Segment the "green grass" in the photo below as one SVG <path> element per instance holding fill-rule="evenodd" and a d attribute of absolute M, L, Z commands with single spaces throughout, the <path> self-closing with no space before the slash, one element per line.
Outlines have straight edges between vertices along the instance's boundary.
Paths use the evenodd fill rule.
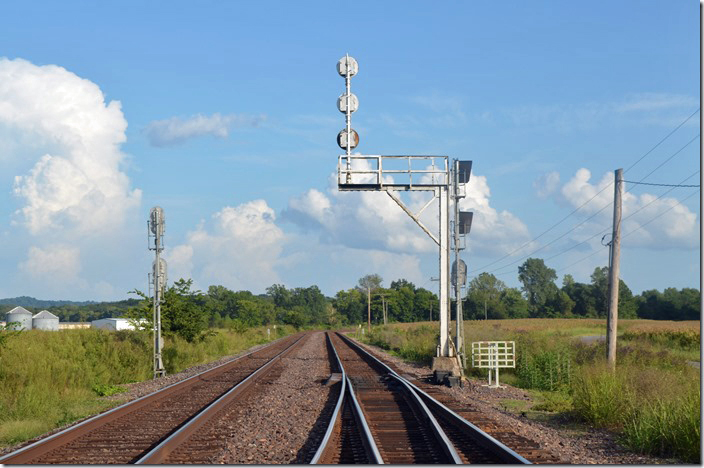
<path fill-rule="evenodd" d="M 504 402 L 505 409 L 528 414 L 558 415 L 561 421 L 572 421 L 605 428 L 618 434 L 624 444 L 637 451 L 694 463 L 700 463 L 700 394 L 699 371 L 689 365 L 688 361 L 700 361 L 699 321 L 677 322 L 641 320 L 619 320 L 619 337 L 617 353 L 617 371 L 613 373 L 605 367 L 606 344 L 602 342 L 582 343 L 578 336 L 605 335 L 605 319 L 523 319 L 512 320 L 467 321 L 464 325 L 467 348 L 474 341 L 516 341 L 516 369 L 501 369 L 501 382 L 527 389 L 533 396 L 534 402 L 529 408 L 518 402 Z M 435 353 L 439 325 L 435 323 L 399 324 L 374 329 L 367 340 L 409 360 L 428 364 Z M 469 368 L 466 374 L 485 379 L 487 370 Z"/>
<path fill-rule="evenodd" d="M 120 402 L 100 398 L 122 392 L 124 384 L 152 379 L 152 338 L 148 332 L 119 331 L 114 332 L 92 329 L 78 329 L 47 332 L 35 330 L 24 332 L 9 339 L 0 354 L 0 447 L 18 443 L 60 426 L 91 415 L 116 405 Z M 167 373 L 175 373 L 189 367 L 242 351 L 252 346 L 266 341 L 266 327 L 239 333 L 227 330 L 214 330 L 211 335 L 192 343 L 174 337 L 166 337 L 163 353 Z M 287 327 L 278 333 L 287 334 L 293 331 Z"/>
<path fill-rule="evenodd" d="M 404 330 L 393 326 L 388 325 L 372 328 L 372 333 L 358 337 L 369 343 L 387 350 L 393 354 L 407 360 L 420 363 L 425 365 L 429 365 L 436 353 L 436 349 L 438 337 L 438 331 L 432 327 L 427 325 L 422 325 Z"/>

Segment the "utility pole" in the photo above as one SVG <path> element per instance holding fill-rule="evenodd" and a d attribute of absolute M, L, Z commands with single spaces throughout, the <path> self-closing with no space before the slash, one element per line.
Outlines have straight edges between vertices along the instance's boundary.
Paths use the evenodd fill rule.
<path fill-rule="evenodd" d="M 382 304 L 382 314 L 383 324 L 387 326 L 387 303 L 385 300 L 385 294 L 379 293 L 380 298 L 381 296 Z"/>
<path fill-rule="evenodd" d="M 371 288 L 367 286 L 368 296 L 368 331 L 371 332 Z"/>
<path fill-rule="evenodd" d="M 618 310 L 620 255 L 621 218 L 623 182 L 623 168 L 615 170 L 614 212 L 613 210 L 613 229 L 610 253 L 609 284 L 609 302 L 607 322 L 607 359 L 609 367 L 615 371 L 616 359 L 617 333 Z"/>

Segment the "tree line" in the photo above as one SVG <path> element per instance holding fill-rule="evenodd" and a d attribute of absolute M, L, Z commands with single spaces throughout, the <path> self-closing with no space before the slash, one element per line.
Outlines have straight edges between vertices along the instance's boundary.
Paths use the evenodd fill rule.
<path fill-rule="evenodd" d="M 569 274 L 564 275 L 561 288 L 556 285 L 557 275 L 555 270 L 546 266 L 542 259 L 528 258 L 518 269 L 518 278 L 522 285 L 520 289 L 507 287 L 505 283 L 489 273 L 481 273 L 470 282 L 466 298 L 463 303 L 466 319 L 488 319 L 543 317 L 577 317 L 600 318 L 606 317 L 608 309 L 608 267 L 596 267 L 590 278 L 590 283 L 579 283 Z M 656 290 L 643 291 L 640 295 L 634 295 L 623 279 L 619 279 L 618 308 L 619 317 L 627 319 L 639 318 L 661 320 L 699 320 L 701 295 L 699 290 L 692 288 L 666 288 L 662 294 Z"/>
<path fill-rule="evenodd" d="M 167 288 L 162 307 L 162 330 L 167 334 L 176 334 L 190 341 L 206 335 L 209 328 L 228 328 L 241 332 L 253 326 L 287 324 L 298 329 L 309 326 L 333 327 L 366 323 L 369 315 L 373 323 L 438 320 L 438 295 L 403 279 L 392 281 L 387 289 L 383 285 L 383 280 L 377 273 L 361 277 L 355 287 L 337 292 L 334 298 L 327 298 L 317 286 L 288 288 L 278 283 L 268 287 L 265 294 L 256 295 L 249 291 L 233 291 L 221 285 L 210 286 L 206 292 L 194 290 L 192 280 L 180 279 Z M 561 288 L 556 285 L 557 274 L 540 259 L 530 258 L 517 268 L 521 288 L 511 288 L 491 273 L 481 273 L 470 281 L 463 302 L 463 318 L 468 319 L 483 319 L 575 317 L 597 318 L 606 317 L 608 305 L 608 267 L 596 267 L 588 283 L 579 283 L 569 274 L 563 276 Z M 648 290 L 635 296 L 625 282 L 620 279 L 619 292 L 619 317 L 664 320 L 699 320 L 701 293 L 695 288 Z M 46 308 L 64 322 L 83 322 L 109 317 L 122 317 L 145 320 L 145 328 L 151 327 L 153 305 L 150 296 L 138 290 L 133 290 L 141 299 L 95 303 L 64 303 Z M 7 304 L 1 310 L 5 312 L 18 304 Z M 28 306 L 35 314 L 40 308 Z"/>

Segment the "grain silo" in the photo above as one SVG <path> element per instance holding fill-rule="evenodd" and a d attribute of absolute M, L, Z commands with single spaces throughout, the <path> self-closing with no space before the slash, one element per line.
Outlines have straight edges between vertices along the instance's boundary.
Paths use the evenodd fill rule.
<path fill-rule="evenodd" d="M 32 313 L 20 306 L 18 306 L 6 313 L 5 320 L 8 325 L 10 330 L 32 330 Z M 14 324 L 10 325 L 11 322 L 19 322 Z"/>
<path fill-rule="evenodd" d="M 59 331 L 59 318 L 53 314 L 46 310 L 44 310 L 33 316 L 32 321 L 32 325 L 33 329 L 43 330 L 48 331 Z"/>

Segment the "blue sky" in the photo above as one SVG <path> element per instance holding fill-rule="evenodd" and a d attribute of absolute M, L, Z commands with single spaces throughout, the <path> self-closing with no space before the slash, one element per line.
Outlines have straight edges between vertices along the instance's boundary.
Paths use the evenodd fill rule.
<path fill-rule="evenodd" d="M 337 193 L 332 177 L 340 151 L 334 139 L 345 123 L 335 104 L 345 85 L 334 65 L 347 52 L 359 61 L 360 70 L 351 85 L 361 104 L 352 121 L 362 140 L 357 150 L 364 154 L 441 154 L 475 161 L 463 208 L 476 212 L 464 256 L 472 276 L 488 270 L 511 286 L 518 286 L 517 266 L 532 251 L 558 272 L 558 285 L 566 272 L 586 283 L 595 267 L 608 261 L 599 233 L 610 225 L 613 170 L 630 167 L 691 115 L 689 120 L 626 173 L 626 180 L 638 181 L 663 164 L 643 182 L 700 184 L 699 4 L 694 1 L 603 2 L 356 2 L 348 6 L 327 2 L 25 2 L 1 3 L 0 56 L 0 214 L 2 298 L 23 295 L 60 299 L 121 299 L 133 288 L 144 289 L 152 258 L 146 247 L 146 219 L 151 206 L 162 205 L 167 218 L 166 249 L 170 278 L 191 277 L 202 290 L 214 283 L 260 293 L 275 282 L 292 287 L 316 284 L 328 295 L 352 287 L 363 274 L 380 273 L 387 283 L 402 277 L 427 288 L 436 288 L 437 264 L 435 245 L 382 193 Z M 700 192 L 695 188 L 673 188 L 627 184 L 620 273 L 633 291 L 700 286 Z M 544 232 L 600 191 L 592 200 L 552 230 Z M 423 200 L 412 196 L 407 203 L 422 206 Z"/>

